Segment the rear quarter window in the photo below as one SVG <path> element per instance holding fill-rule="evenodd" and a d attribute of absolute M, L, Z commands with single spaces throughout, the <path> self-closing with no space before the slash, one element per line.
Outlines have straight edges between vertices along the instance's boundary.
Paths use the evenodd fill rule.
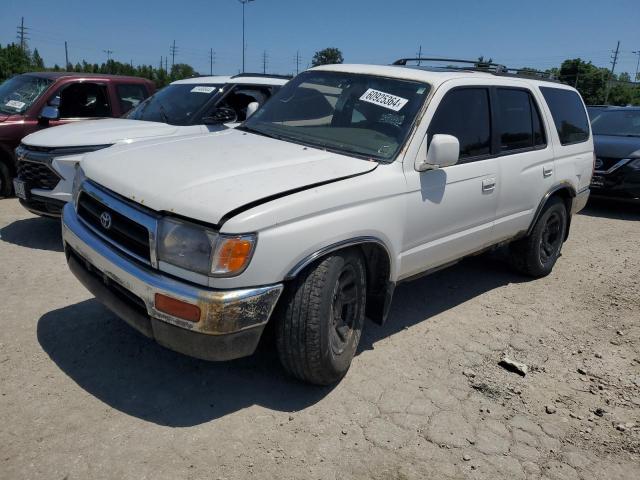
<path fill-rule="evenodd" d="M 548 87 L 539 87 L 550 110 L 562 145 L 567 145 L 586 141 L 589 137 L 589 121 L 581 99 L 577 92 L 571 90 Z"/>

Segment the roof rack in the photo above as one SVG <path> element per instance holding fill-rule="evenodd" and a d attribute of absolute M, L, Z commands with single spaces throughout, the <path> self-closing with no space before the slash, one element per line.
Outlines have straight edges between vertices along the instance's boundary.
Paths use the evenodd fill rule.
<path fill-rule="evenodd" d="M 486 71 L 498 73 L 506 73 L 507 69 L 504 65 L 490 62 L 481 62 L 479 61 L 445 58 L 417 57 L 419 58 L 402 58 L 394 62 L 393 65 L 406 66 L 408 62 L 427 62 L 454 63 L 472 65 L 474 67 L 457 67 L 453 65 L 448 65 L 442 68 L 468 70 L 473 70 Z"/>
<path fill-rule="evenodd" d="M 248 77 L 252 77 L 273 78 L 284 79 L 288 80 L 293 78 L 293 76 L 291 75 L 270 74 L 260 73 L 250 73 L 244 72 L 246 73 L 242 73 L 232 76 L 231 78 L 235 79 L 236 78 Z"/>
<path fill-rule="evenodd" d="M 427 62 L 447 63 L 448 65 L 436 68 L 451 70 L 476 71 L 489 73 L 502 76 L 524 77 L 552 81 L 557 81 L 550 72 L 546 72 L 535 70 L 528 68 L 509 68 L 504 65 L 496 63 L 473 60 L 468 60 L 444 58 L 440 58 L 418 57 L 419 58 L 402 58 L 394 62 L 393 65 L 402 66 L 407 66 L 407 62 L 414 62 L 418 63 Z M 450 65 L 454 63 L 473 66 L 462 66 Z"/>

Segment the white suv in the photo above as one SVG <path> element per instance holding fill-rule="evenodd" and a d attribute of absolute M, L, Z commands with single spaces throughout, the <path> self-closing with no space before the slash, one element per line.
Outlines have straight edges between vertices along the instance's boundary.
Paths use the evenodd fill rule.
<path fill-rule="evenodd" d="M 451 68 L 437 69 L 345 64 L 314 68 L 295 77 L 260 110 L 238 128 L 209 136 L 152 140 L 87 154 L 75 179 L 74 202 L 64 207 L 63 238 L 70 269 L 96 297 L 132 326 L 168 348 L 203 359 L 224 360 L 252 354 L 268 321 L 275 322 L 278 353 L 287 372 L 310 383 L 330 384 L 345 375 L 357 347 L 366 316 L 382 324 L 386 319 L 395 285 L 497 245 L 509 243 L 515 267 L 534 278 L 549 274 L 567 237 L 572 215 L 586 205 L 593 166 L 593 144 L 586 109 L 577 91 L 567 85 L 505 74 Z"/>
<path fill-rule="evenodd" d="M 121 101 L 134 106 L 123 118 L 74 122 L 36 132 L 25 137 L 16 151 L 17 167 L 16 194 L 25 208 L 39 215 L 58 217 L 64 204 L 70 200 L 72 184 L 76 166 L 84 154 L 118 144 L 129 144 L 143 139 L 205 134 L 236 126 L 254 112 L 288 81 L 288 77 L 273 75 L 242 74 L 231 77 L 225 76 L 196 77 L 174 82 L 147 99 L 136 104 L 136 99 L 123 97 Z"/>

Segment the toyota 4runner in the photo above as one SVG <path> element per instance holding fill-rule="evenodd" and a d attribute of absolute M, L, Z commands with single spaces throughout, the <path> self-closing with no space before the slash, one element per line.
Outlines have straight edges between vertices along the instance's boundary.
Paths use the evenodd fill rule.
<path fill-rule="evenodd" d="M 366 316 L 379 324 L 386 321 L 395 285 L 492 247 L 508 243 L 515 268 L 533 277 L 550 274 L 569 232 L 571 218 L 587 201 L 593 168 L 593 144 L 585 105 L 576 90 L 566 85 L 506 74 L 503 68 L 488 71 L 460 68 L 411 68 L 404 59 L 394 66 L 348 65 L 321 66 L 302 73 L 282 88 L 265 106 L 236 129 L 205 136 L 151 140 L 90 153 L 84 157 L 74 181 L 73 202 L 65 206 L 62 220 L 64 246 L 70 269 L 93 294 L 130 325 L 170 349 L 203 359 L 226 360 L 252 354 L 268 321 L 275 322 L 277 351 L 286 371 L 298 378 L 318 385 L 336 382 L 347 372 L 361 335 Z"/>

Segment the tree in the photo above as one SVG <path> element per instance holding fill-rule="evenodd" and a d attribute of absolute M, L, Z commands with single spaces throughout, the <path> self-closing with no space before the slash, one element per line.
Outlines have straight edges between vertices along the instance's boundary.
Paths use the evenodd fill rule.
<path fill-rule="evenodd" d="M 608 69 L 596 67 L 590 62 L 586 62 L 579 58 L 565 60 L 561 65 L 558 75 L 558 79 L 563 82 L 573 86 L 579 90 L 586 104 L 598 104 L 604 102 L 606 85 L 610 78 L 610 73 Z"/>
<path fill-rule="evenodd" d="M 315 66 L 331 64 L 338 64 L 343 63 L 344 59 L 341 51 L 337 48 L 326 48 L 315 53 L 312 60 L 312 66 Z"/>
<path fill-rule="evenodd" d="M 172 81 L 178 80 L 195 76 L 199 75 L 190 65 L 182 63 L 177 63 L 172 66 L 170 76 Z"/>
<path fill-rule="evenodd" d="M 32 65 L 34 70 L 44 70 L 45 68 L 44 62 L 37 49 L 36 47 L 33 52 L 31 60 Z"/>

